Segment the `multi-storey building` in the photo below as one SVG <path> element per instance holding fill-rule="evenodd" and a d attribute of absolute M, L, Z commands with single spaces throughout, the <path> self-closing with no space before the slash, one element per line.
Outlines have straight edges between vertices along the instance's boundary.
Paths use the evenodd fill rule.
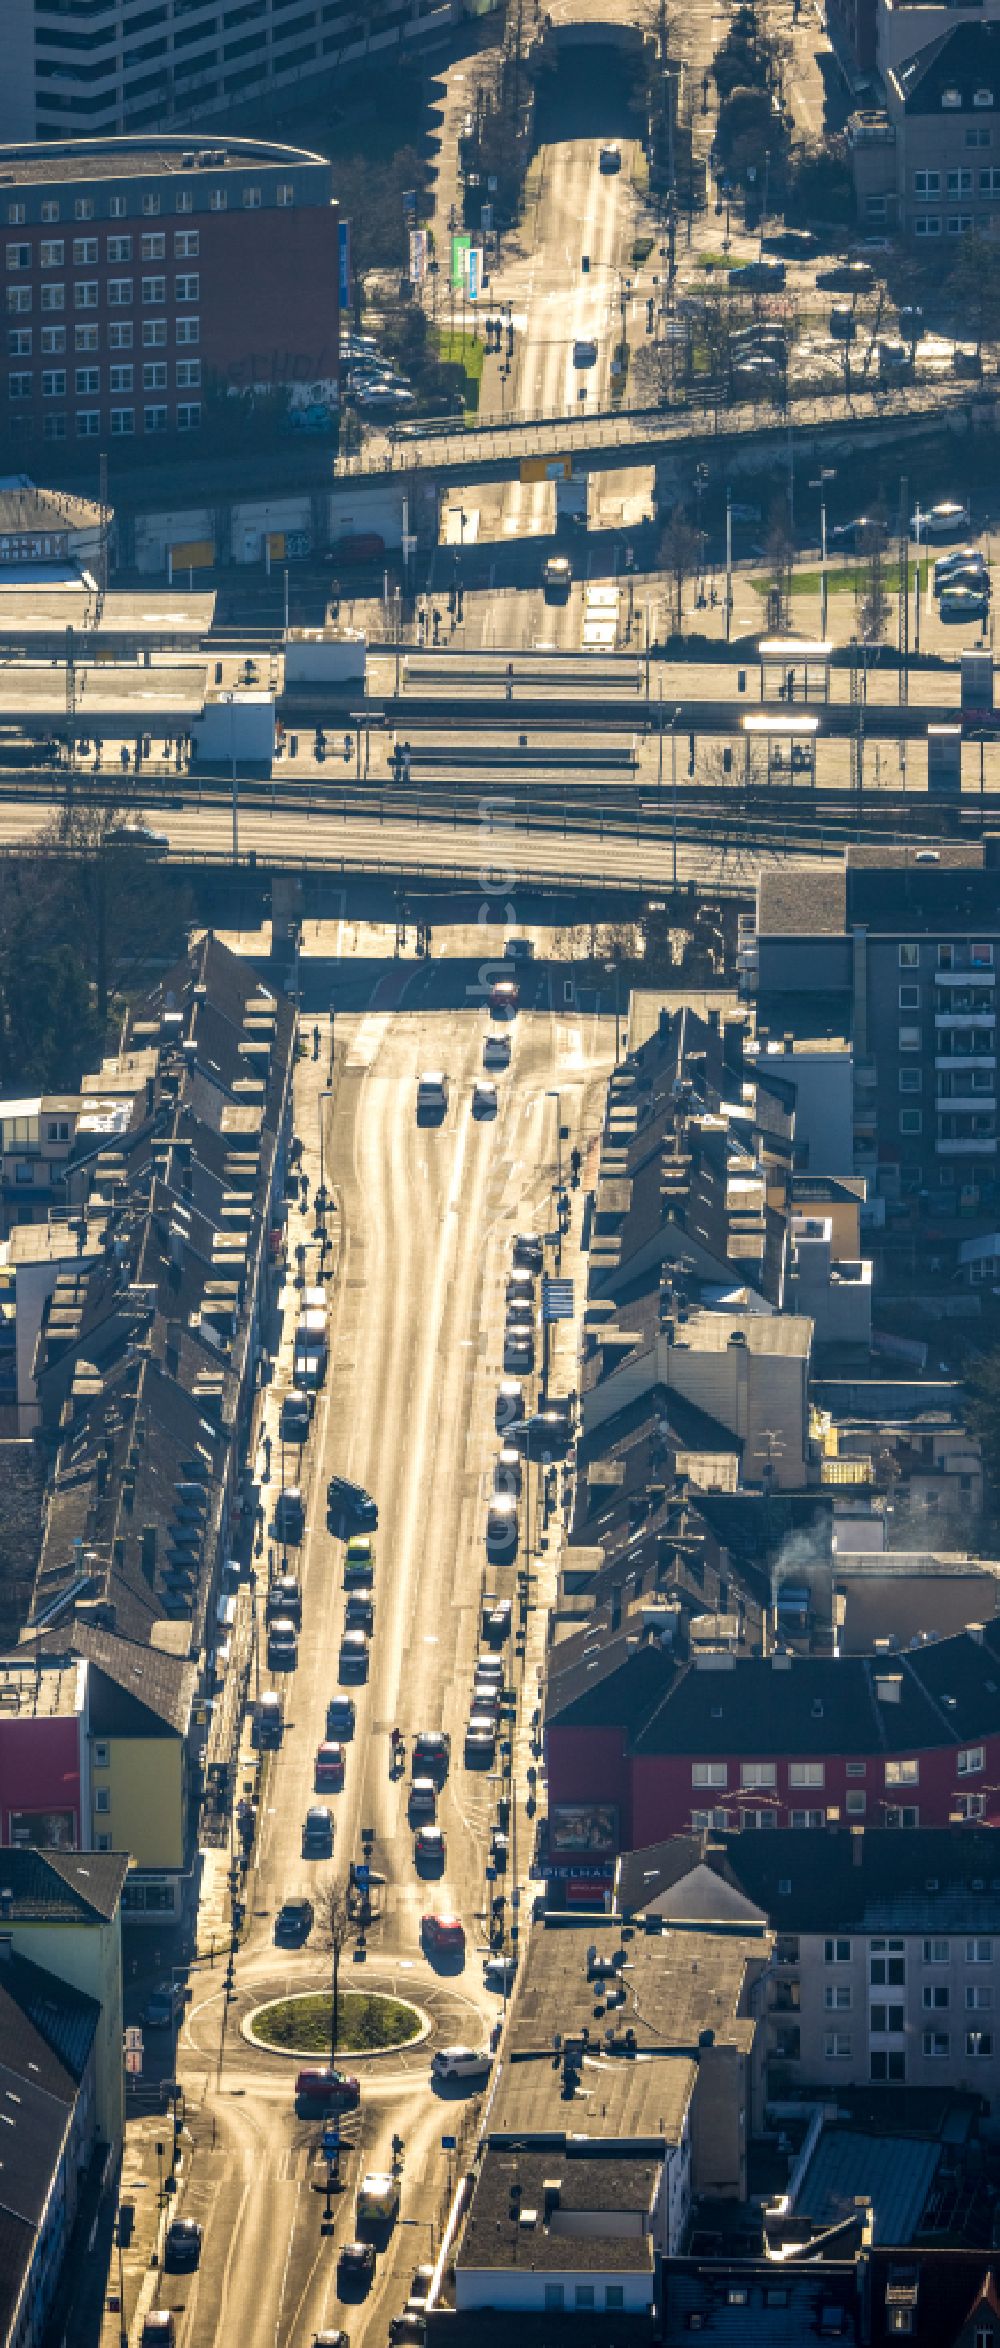
<path fill-rule="evenodd" d="M 267 142 L 241 139 L 202 149 L 179 137 L 73 139 L 48 146 L 0 147 L 6 366 L 0 373 L 0 448 L 20 462 L 28 450 L 91 444 L 94 454 L 175 435 L 196 436 L 205 420 L 206 400 L 273 391 L 336 404 L 339 360 L 339 229 L 330 164 L 317 155 Z"/>
<path fill-rule="evenodd" d="M 853 1040 L 855 1059 L 855 1162 L 888 1200 L 925 1197 L 936 1213 L 989 1211 L 997 1198 L 996 989 L 1000 941 L 997 878 L 978 847 L 941 845 L 933 862 L 917 863 L 909 850 L 852 848 L 842 869 L 790 880 L 778 872 L 760 876 L 756 945 L 758 1020 L 779 1023 L 836 1017 Z"/>
<path fill-rule="evenodd" d="M 235 7 L 230 0 L 155 0 L 138 10 L 124 0 L 88 0 L 68 8 L 65 0 L 4 0 L 4 75 L 0 106 L 0 129 L 6 138 L 58 138 L 71 131 L 96 136 L 141 126 L 213 117 L 260 94 L 314 82 L 316 76 L 413 48 L 445 32 L 465 11 L 461 0 L 256 0 Z"/>
<path fill-rule="evenodd" d="M 894 228 L 922 243 L 969 233 L 995 234 L 1000 220 L 1000 156 L 992 122 L 1000 95 L 1000 25 L 994 19 L 967 21 L 948 27 L 948 11 L 907 7 L 886 18 L 882 70 L 886 107 L 855 114 L 848 126 L 848 145 L 859 212 L 869 226 Z"/>

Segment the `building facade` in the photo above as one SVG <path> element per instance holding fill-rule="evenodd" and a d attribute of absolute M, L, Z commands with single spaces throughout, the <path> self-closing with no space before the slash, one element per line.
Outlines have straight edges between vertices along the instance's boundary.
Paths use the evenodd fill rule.
<path fill-rule="evenodd" d="M 256 5 L 234 8 L 229 0 L 161 0 L 137 14 L 122 0 L 89 0 L 86 9 L 67 10 L 64 0 L 4 0 L 4 72 L 0 125 L 4 138 L 45 139 L 76 133 L 94 137 L 151 124 L 218 119 L 229 110 L 271 90 L 291 93 L 317 76 L 405 51 L 440 36 L 466 12 L 460 0 L 256 0 Z"/>
<path fill-rule="evenodd" d="M 123 453 L 135 442 L 198 438 L 209 399 L 276 393 L 299 405 L 336 404 L 339 366 L 339 230 L 330 163 L 297 149 L 244 139 L 200 149 L 181 137 L 82 139 L 0 148 L 7 365 L 0 377 L 0 445 L 18 453 L 91 445 Z"/>
<path fill-rule="evenodd" d="M 872 227 L 889 226 L 921 244 L 973 232 L 990 237 L 1000 229 L 1000 137 L 994 117 L 1000 101 L 1000 25 L 995 21 L 965 23 L 938 30 L 944 10 L 900 10 L 900 23 L 893 26 L 892 62 L 883 62 L 884 107 L 855 115 L 848 126 L 848 143 L 860 216 Z M 908 30 L 915 46 L 907 56 L 899 53 Z"/>

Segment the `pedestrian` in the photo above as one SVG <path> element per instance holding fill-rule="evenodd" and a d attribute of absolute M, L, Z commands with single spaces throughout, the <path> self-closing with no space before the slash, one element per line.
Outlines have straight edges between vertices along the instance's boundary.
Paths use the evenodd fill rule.
<path fill-rule="evenodd" d="M 319 1058 L 320 1043 L 320 1029 L 317 1022 L 313 1029 L 313 1057 L 315 1061 Z"/>
<path fill-rule="evenodd" d="M 307 1173 L 303 1173 L 301 1177 L 301 1196 L 303 1208 L 307 1206 L 308 1201 L 309 1183 L 309 1178 Z"/>

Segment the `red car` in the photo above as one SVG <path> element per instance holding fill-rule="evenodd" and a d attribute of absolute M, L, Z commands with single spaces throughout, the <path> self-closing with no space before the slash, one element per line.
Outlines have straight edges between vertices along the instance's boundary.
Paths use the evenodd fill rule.
<path fill-rule="evenodd" d="M 360 2102 L 360 2083 L 357 2077 L 345 2074 L 328 2065 L 308 2067 L 297 2074 L 295 2084 L 296 2102 L 321 2105 L 327 2111 L 354 2110 Z"/>
<path fill-rule="evenodd" d="M 422 1918 L 421 1928 L 423 1941 L 429 1951 L 442 1954 L 465 1954 L 465 1930 L 460 1918 L 452 1914 L 425 1913 Z"/>
<path fill-rule="evenodd" d="M 343 1747 L 339 1742 L 325 1741 L 319 1745 L 316 1753 L 314 1783 L 317 1791 L 330 1789 L 339 1790 L 343 1787 L 345 1774 L 345 1757 Z"/>

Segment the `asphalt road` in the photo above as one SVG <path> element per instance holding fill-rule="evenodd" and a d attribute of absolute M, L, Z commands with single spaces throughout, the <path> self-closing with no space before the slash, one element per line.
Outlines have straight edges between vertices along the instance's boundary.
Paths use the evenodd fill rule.
<path fill-rule="evenodd" d="M 485 1021 L 476 1004 L 457 1012 L 389 1010 L 338 1022 L 340 1049 L 325 1160 L 340 1239 L 331 1296 L 331 1376 L 319 1406 L 307 1462 L 307 1531 L 301 1554 L 305 1620 L 297 1673 L 283 1683 L 288 1723 L 283 1748 L 270 1765 L 235 2001 L 220 2059 L 223 1986 L 220 1973 L 201 1970 L 177 2054 L 194 2140 L 183 2208 L 206 2227 L 201 2269 L 193 2278 L 164 2277 L 159 2303 L 183 2311 L 182 2348 L 300 2348 L 324 2324 L 347 2324 L 353 2346 L 385 2340 L 389 2316 L 403 2304 L 412 2266 L 433 2253 L 450 2180 L 441 2135 L 460 2131 L 468 2093 L 431 2091 L 428 2053 L 435 2042 L 485 2043 L 500 2006 L 483 1985 L 485 1867 L 498 1785 L 463 1768 L 462 1745 L 484 1586 L 514 1594 L 514 1566 L 486 1573 L 485 1508 L 497 1444 L 493 1415 L 501 1363 L 503 1284 L 514 1229 L 546 1227 L 555 1144 L 552 1086 L 560 1086 L 562 1118 L 574 1137 L 594 1133 L 610 1059 L 611 1022 L 555 1019 L 545 980 L 528 978 L 525 995 L 544 989 L 542 1008 L 521 1011 L 496 1122 L 476 1123 L 469 1112 Z M 322 2236 L 318 2125 L 294 2118 L 291 2061 L 254 2052 L 236 2024 L 265 1993 L 325 1983 L 329 1961 L 318 1947 L 279 1953 L 273 1945 L 273 1916 L 285 1895 L 345 1878 L 364 1826 L 375 1829 L 374 1867 L 386 1877 L 382 1920 L 370 1929 L 365 1967 L 343 1960 L 348 1986 L 395 1986 L 429 2014 L 433 2037 L 413 2056 L 345 2065 L 363 2075 L 362 2111 L 343 2123 L 349 2150 L 333 2239 Z M 304 1862 L 299 1844 L 328 1697 L 337 1690 L 342 1544 L 327 1533 L 322 1495 L 333 1471 L 362 1479 L 378 1498 L 376 1620 L 369 1685 L 355 1690 L 358 1719 L 342 1793 L 328 1796 L 337 1819 L 334 1860 Z M 439 1813 L 448 1841 L 443 1879 L 424 1885 L 415 1872 L 403 1779 L 390 1780 L 391 1726 L 450 1729 L 453 1763 Z M 354 2232 L 354 2188 L 363 2170 L 389 2166 L 393 2132 L 405 2137 L 401 2215 L 366 2302 L 346 2308 L 336 2297 L 336 2247 Z M 460 1970 L 435 1969 L 420 1952 L 422 1909 L 453 1906 L 466 1922 L 467 1954 Z M 416 1078 L 425 1065 L 449 1069 L 452 1105 L 441 1128 L 416 1125 Z M 310 1061 L 298 1071 L 305 1142 L 315 1149 L 318 1075 Z M 521 1776 L 520 1873 L 530 1855 Z M 515 1768 L 524 1758 L 525 1716 L 515 1738 Z"/>

